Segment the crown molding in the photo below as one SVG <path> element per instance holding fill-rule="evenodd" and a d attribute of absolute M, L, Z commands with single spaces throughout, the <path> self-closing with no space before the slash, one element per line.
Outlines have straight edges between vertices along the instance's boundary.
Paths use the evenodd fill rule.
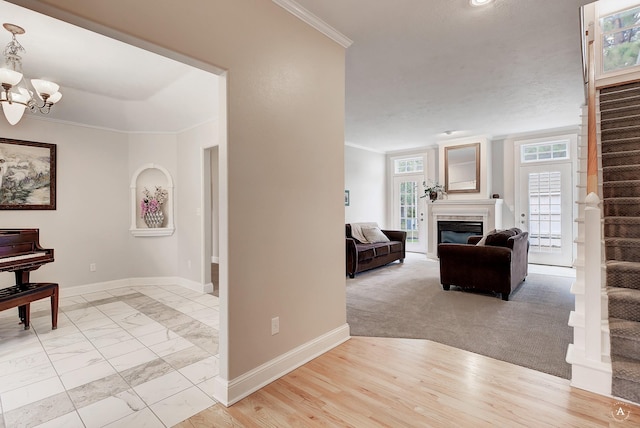
<path fill-rule="evenodd" d="M 306 23 L 322 33 L 342 46 L 342 47 L 347 48 L 354 42 L 344 35 L 315 15 L 294 1 L 292 0 L 271 0 L 276 4 Z"/>
<path fill-rule="evenodd" d="M 386 154 L 388 153 L 382 150 L 375 149 L 368 147 L 356 144 L 355 143 L 345 142 L 345 146 L 367 151 L 380 154 Z"/>

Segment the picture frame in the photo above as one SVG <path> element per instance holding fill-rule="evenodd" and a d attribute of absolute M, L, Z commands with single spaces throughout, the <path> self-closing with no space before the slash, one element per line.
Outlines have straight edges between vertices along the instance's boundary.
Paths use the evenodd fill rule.
<path fill-rule="evenodd" d="M 345 206 L 349 206 L 350 204 L 350 192 L 349 190 L 345 190 Z"/>
<path fill-rule="evenodd" d="M 55 144 L 0 138 L 0 210 L 56 210 L 56 148 Z"/>

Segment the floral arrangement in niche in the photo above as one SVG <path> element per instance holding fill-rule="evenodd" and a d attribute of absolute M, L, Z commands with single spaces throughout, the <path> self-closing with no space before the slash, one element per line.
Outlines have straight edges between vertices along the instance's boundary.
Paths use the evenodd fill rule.
<path fill-rule="evenodd" d="M 438 182 L 430 181 L 429 182 L 423 181 L 424 194 L 419 198 L 424 198 L 428 197 L 432 201 L 437 200 L 440 194 L 445 195 L 446 193 L 443 185 L 439 184 Z"/>
<path fill-rule="evenodd" d="M 155 213 L 160 212 L 162 207 L 167 200 L 168 196 L 168 191 L 160 186 L 156 186 L 153 194 L 145 187 L 142 192 L 144 196 L 141 201 L 140 208 L 140 214 L 143 219 L 147 213 Z"/>

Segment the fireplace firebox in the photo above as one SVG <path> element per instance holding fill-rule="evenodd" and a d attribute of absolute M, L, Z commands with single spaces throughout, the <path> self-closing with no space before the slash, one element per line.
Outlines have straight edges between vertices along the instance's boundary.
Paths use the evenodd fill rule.
<path fill-rule="evenodd" d="M 437 221 L 438 240 L 438 244 L 443 243 L 461 243 L 466 244 L 468 236 L 483 235 L 483 221 Z"/>

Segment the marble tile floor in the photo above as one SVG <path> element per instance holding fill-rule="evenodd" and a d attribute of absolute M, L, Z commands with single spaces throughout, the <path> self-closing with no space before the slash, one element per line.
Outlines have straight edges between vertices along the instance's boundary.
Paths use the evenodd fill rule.
<path fill-rule="evenodd" d="M 214 378 L 218 373 L 218 330 L 219 326 L 218 297 L 193 291 L 177 285 L 128 287 L 70 297 L 61 297 L 59 304 L 58 328 L 52 331 L 48 298 L 31 304 L 31 330 L 25 330 L 18 324 L 17 308 L 0 312 L 0 428 L 37 427 L 170 427 L 214 404 L 212 396 Z"/>

